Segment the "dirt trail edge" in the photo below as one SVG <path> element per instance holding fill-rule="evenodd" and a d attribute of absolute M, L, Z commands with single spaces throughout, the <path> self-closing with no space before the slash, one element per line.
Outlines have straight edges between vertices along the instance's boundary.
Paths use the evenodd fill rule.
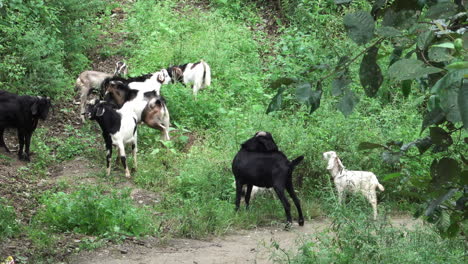
<path fill-rule="evenodd" d="M 209 241 L 194 240 L 188 239 L 174 239 L 169 241 L 167 246 L 163 247 L 152 247 L 148 245 L 138 245 L 134 243 L 125 243 L 121 245 L 115 245 L 92 252 L 82 252 L 75 256 L 70 257 L 67 263 L 74 264 L 86 264 L 90 263 L 111 264 L 168 264 L 173 263 L 190 264 L 249 263 L 254 263 L 261 264 L 274 262 L 270 259 L 273 249 L 272 242 L 277 242 L 282 249 L 294 251 L 297 250 L 297 246 L 296 241 L 300 241 L 303 237 L 320 232 L 330 226 L 331 222 L 327 219 L 315 219 L 307 222 L 304 227 L 294 225 L 290 231 L 285 231 L 281 229 L 269 228 L 260 228 L 247 231 L 241 231 L 236 234 L 213 239 Z M 415 220 L 408 216 L 400 216 L 391 218 L 391 223 L 396 227 L 412 228 L 422 223 L 418 220 Z"/>

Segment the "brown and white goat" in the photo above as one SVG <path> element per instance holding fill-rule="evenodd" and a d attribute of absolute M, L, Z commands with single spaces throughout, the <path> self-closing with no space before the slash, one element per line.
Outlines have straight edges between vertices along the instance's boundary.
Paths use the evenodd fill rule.
<path fill-rule="evenodd" d="M 107 78 L 114 76 L 127 75 L 127 65 L 123 62 L 119 61 L 116 63 L 116 67 L 113 74 L 106 73 L 97 71 L 85 71 L 80 74 L 77 79 L 75 85 L 75 89 L 80 91 L 80 115 L 83 122 L 85 121 L 86 101 L 87 103 L 88 97 L 93 89 L 99 89 L 103 81 Z"/>

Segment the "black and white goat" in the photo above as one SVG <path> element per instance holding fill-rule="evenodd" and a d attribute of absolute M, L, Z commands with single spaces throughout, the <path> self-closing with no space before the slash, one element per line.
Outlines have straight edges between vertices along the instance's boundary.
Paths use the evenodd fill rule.
<path fill-rule="evenodd" d="M 301 227 L 304 223 L 304 219 L 301 208 L 300 202 L 295 193 L 292 182 L 292 173 L 295 167 L 305 158 L 301 156 L 291 161 L 279 150 L 270 133 L 266 132 L 257 132 L 254 136 L 242 144 L 232 163 L 232 170 L 235 177 L 236 185 L 236 210 L 239 209 L 243 185 L 247 185 L 247 191 L 245 195 L 245 200 L 246 206 L 248 209 L 253 186 L 273 188 L 284 207 L 288 223 L 287 228 L 292 222 L 290 210 L 290 205 L 285 195 L 285 188 L 293 200 L 298 212 L 299 218 L 298 222 Z"/>
<path fill-rule="evenodd" d="M 107 176 L 110 176 L 110 166 L 112 154 L 112 145 L 116 146 L 118 149 L 119 156 L 125 170 L 125 176 L 129 178 L 131 177 L 130 172 L 127 166 L 125 150 L 125 144 L 131 144 L 132 148 L 134 165 L 134 170 L 137 170 L 137 119 L 136 115 L 130 107 L 123 107 L 120 109 L 116 110 L 109 102 L 95 100 L 89 104 L 87 112 L 89 120 L 96 120 L 101 128 L 106 148 Z"/>
<path fill-rule="evenodd" d="M 120 61 L 116 63 L 116 67 L 114 73 L 112 74 L 96 71 L 85 71 L 80 74 L 77 79 L 75 85 L 75 89 L 80 91 L 80 115 L 83 122 L 85 121 L 84 113 L 86 109 L 85 108 L 88 97 L 94 89 L 99 89 L 102 83 L 105 79 L 113 76 L 117 76 L 126 75 L 128 71 L 126 64 Z"/>
<path fill-rule="evenodd" d="M 152 81 L 140 82 L 131 82 L 127 84 L 119 80 L 113 78 L 106 82 L 106 94 L 104 98 L 107 101 L 115 104 L 118 109 L 125 106 L 133 110 L 137 117 L 138 122 L 143 122 L 152 128 L 159 129 L 162 133 L 161 137 L 165 140 L 170 140 L 169 132 L 170 120 L 169 112 L 166 105 L 164 98 L 158 94 L 158 87 L 162 84 L 156 75 L 154 75 L 157 81 L 157 84 Z"/>
<path fill-rule="evenodd" d="M 192 63 L 188 63 L 183 65 L 173 66 L 169 67 L 166 69 L 173 83 L 180 82 L 186 85 L 188 84 L 192 84 L 193 94 L 197 95 L 198 91 L 208 86 L 210 86 L 211 82 L 211 70 L 209 65 L 205 61 L 201 60 L 200 62 Z"/>
<path fill-rule="evenodd" d="M 16 128 L 18 133 L 19 147 L 18 156 L 20 160 L 30 161 L 30 145 L 31 137 L 37 126 L 39 119 L 46 120 L 51 104 L 50 99 L 38 96 L 20 96 L 15 94 L 0 90 L 0 147 L 3 146 L 8 153 L 10 151 L 4 141 L 3 134 L 5 128 Z"/>

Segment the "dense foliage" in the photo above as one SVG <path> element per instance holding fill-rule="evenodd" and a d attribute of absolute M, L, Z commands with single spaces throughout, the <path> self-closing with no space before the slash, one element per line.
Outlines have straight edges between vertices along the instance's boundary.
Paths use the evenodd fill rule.
<path fill-rule="evenodd" d="M 66 123 L 59 134 L 51 134 L 52 127 L 44 126 L 35 131 L 32 144 L 33 162 L 19 169 L 19 177 L 37 180 L 52 179 L 49 167 L 81 156 L 99 171 L 80 176 L 97 186 L 76 186 L 82 179 L 59 180 L 50 191 L 33 195 L 40 209 L 28 228 L 18 228 L 10 201 L 0 202 L 0 217 L 7 215 L 6 225 L 16 232 L 24 233 L 38 248 L 50 254 L 61 231 L 109 239 L 148 234 L 197 238 L 223 234 L 236 229 L 267 225 L 280 226 L 284 213 L 278 200 L 260 196 L 253 201 L 250 210 L 234 211 L 234 180 L 230 166 L 239 144 L 261 129 L 271 132 L 280 148 L 289 158 L 305 155 L 305 160 L 294 173 L 294 181 L 307 221 L 321 215 L 335 222 L 329 233 L 305 239 L 300 254 L 288 255 L 296 263 L 334 262 L 347 263 L 359 258 L 368 262 L 409 262 L 428 261 L 453 262 L 463 254 L 463 245 L 439 235 L 466 236 L 466 195 L 462 188 L 466 183 L 466 132 L 464 128 L 464 87 L 460 85 L 466 59 L 466 33 L 439 34 L 441 30 L 427 14 L 439 1 L 236 0 L 186 1 L 74 1 L 0 1 L 0 88 L 25 94 L 45 94 L 61 96 L 64 101 L 72 102 L 71 85 L 79 72 L 88 66 L 93 54 L 110 55 L 116 52 L 124 57 L 133 76 L 158 70 L 165 67 L 204 59 L 212 68 L 212 85 L 193 97 L 189 88 L 179 84 L 163 86 L 161 92 L 166 99 L 174 129 L 169 142 L 160 142 L 158 131 L 139 126 L 139 169 L 128 182 L 118 169 L 105 178 L 103 141 L 95 123 L 89 122 L 78 128 Z M 330 150 L 337 151 L 347 168 L 373 171 L 387 190 L 379 194 L 380 219 L 376 224 L 370 221 L 370 208 L 357 197 L 347 207 L 337 205 L 332 184 L 321 154 Z M 389 217 L 396 213 L 413 213 L 418 211 L 440 223 L 440 234 L 431 226 L 409 231 L 389 226 Z M 119 191 L 124 185 L 157 194 L 157 201 L 143 208 L 154 215 L 149 216 L 134 204 L 126 191 Z M 112 8 L 121 4 L 125 15 L 118 28 L 112 28 L 108 20 Z M 117 45 L 99 45 L 113 30 L 125 38 Z M 452 13 L 446 18 L 447 29 L 467 22 L 453 20 Z M 74 111 L 71 107 L 57 110 L 62 116 Z M 450 108 L 448 103 L 456 102 L 459 108 Z M 398 250 L 406 252 L 392 259 Z M 139 222 L 152 223 L 142 227 Z"/>
<path fill-rule="evenodd" d="M 52 96 L 62 96 L 72 88 L 71 77 L 87 66 L 90 62 L 86 55 L 87 51 L 94 46 L 98 36 L 99 29 L 95 24 L 100 13 L 104 11 L 106 2 L 99 0 L 86 1 L 72 0 L 33 1 L 14 0 L 0 1 L 0 56 L 0 89 L 9 90 L 13 92 Z"/>

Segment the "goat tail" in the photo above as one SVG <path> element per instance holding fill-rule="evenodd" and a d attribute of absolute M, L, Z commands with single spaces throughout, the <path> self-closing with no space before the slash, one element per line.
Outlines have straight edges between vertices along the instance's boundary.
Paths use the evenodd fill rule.
<path fill-rule="evenodd" d="M 292 170 L 293 169 L 304 159 L 304 155 L 303 157 L 302 155 L 298 157 L 290 162 L 290 166 Z"/>
<path fill-rule="evenodd" d="M 378 182 L 377 186 L 380 191 L 384 191 L 386 189 L 382 186 L 384 185 L 382 185 L 379 183 Z"/>
<path fill-rule="evenodd" d="M 203 60 L 201 60 L 201 64 L 202 64 L 204 68 L 203 79 L 202 84 L 203 82 L 204 87 L 210 86 L 211 84 L 211 70 L 209 65 Z"/>

